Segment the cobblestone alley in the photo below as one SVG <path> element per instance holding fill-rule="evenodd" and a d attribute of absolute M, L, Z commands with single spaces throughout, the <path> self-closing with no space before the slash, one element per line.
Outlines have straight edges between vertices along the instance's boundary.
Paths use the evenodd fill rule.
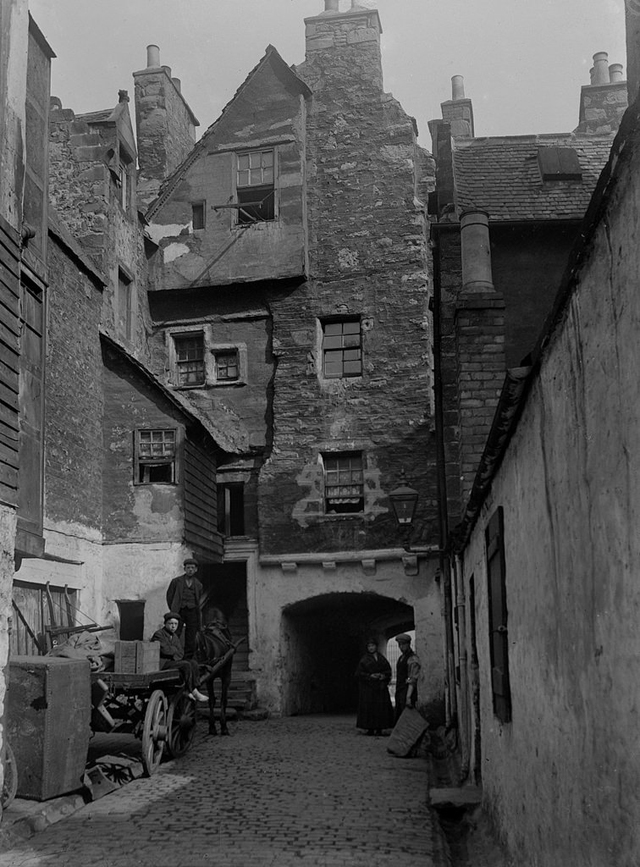
<path fill-rule="evenodd" d="M 397 759 L 386 753 L 387 740 L 358 734 L 351 716 L 315 716 L 232 723 L 232 738 L 207 738 L 203 721 L 193 747 L 182 759 L 164 765 L 152 779 L 140 779 L 88 806 L 17 847 L 0 855 L 0 867 L 189 867 L 208 865 L 231 867 L 258 867 L 299 865 L 337 867 L 443 867 L 448 863 L 437 818 L 427 807 L 427 765 L 423 759 Z"/>

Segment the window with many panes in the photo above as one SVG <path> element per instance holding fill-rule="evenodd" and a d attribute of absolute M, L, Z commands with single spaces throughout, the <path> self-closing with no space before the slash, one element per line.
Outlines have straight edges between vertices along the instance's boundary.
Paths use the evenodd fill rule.
<path fill-rule="evenodd" d="M 179 386 L 196 386 L 205 384 L 204 336 L 201 332 L 185 335 L 177 335 L 173 337 L 175 354 L 176 382 Z"/>
<path fill-rule="evenodd" d="M 359 319 L 324 322 L 322 326 L 322 367 L 324 378 L 340 378 L 362 376 L 362 355 L 361 324 Z"/>
<path fill-rule="evenodd" d="M 215 367 L 215 376 L 217 382 L 230 382 L 237 381 L 240 375 L 239 364 L 239 354 L 237 349 L 226 349 L 219 351 L 214 351 Z"/>
<path fill-rule="evenodd" d="M 344 453 L 327 453 L 322 456 L 324 471 L 324 495 L 325 513 L 345 514 L 364 511 L 364 503 L 363 457 L 361 452 L 348 452 Z"/>
<path fill-rule="evenodd" d="M 175 483 L 176 477 L 177 430 L 173 429 L 138 429 L 135 433 L 135 477 L 134 481 L 138 484 L 163 483 Z"/>
<path fill-rule="evenodd" d="M 259 150 L 237 155 L 237 162 L 236 185 L 238 209 L 238 224 L 244 224 L 259 221 L 271 221 L 275 218 L 274 157 L 274 150 Z"/>

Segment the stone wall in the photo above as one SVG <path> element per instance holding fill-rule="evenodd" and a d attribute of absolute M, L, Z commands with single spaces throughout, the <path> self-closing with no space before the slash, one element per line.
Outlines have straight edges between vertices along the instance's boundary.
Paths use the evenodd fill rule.
<path fill-rule="evenodd" d="M 277 359 L 273 394 L 274 436 L 272 452 L 261 473 L 260 513 L 263 545 L 266 552 L 348 550 L 396 545 L 399 537 L 386 494 L 398 484 L 403 466 L 412 485 L 422 492 L 414 540 L 429 544 L 436 541 L 435 479 L 431 395 L 431 338 L 428 305 L 431 289 L 425 242 L 424 209 L 416 197 L 433 165 L 417 146 L 414 124 L 390 95 L 383 93 L 380 53 L 380 25 L 376 11 L 353 12 L 307 19 L 307 60 L 297 70 L 314 92 L 307 120 L 307 207 L 309 230 L 309 280 L 297 293 L 273 304 L 273 351 Z M 321 452 L 361 450 L 365 458 L 365 509 L 360 515 L 324 515 Z M 341 315 L 361 318 L 364 363 L 362 377 L 329 380 L 322 376 L 321 321 Z"/>
<path fill-rule="evenodd" d="M 637 864 L 640 857 L 637 732 L 640 691 L 637 678 L 640 556 L 636 529 L 640 495 L 635 467 L 640 459 L 640 392 L 637 373 L 640 361 L 636 332 L 640 313 L 636 276 L 640 263 L 637 242 L 640 152 L 636 141 L 639 119 L 635 112 L 616 150 L 613 180 L 589 218 L 599 218 L 567 287 L 571 293 L 546 347 L 515 434 L 508 447 L 463 557 L 465 582 L 475 579 L 482 732 L 482 779 L 486 802 L 517 863 L 527 867 L 596 867 Z M 504 508 L 507 607 L 513 719 L 502 725 L 492 712 L 484 529 L 497 506 Z"/>
<path fill-rule="evenodd" d="M 50 247 L 50 268 L 51 280 L 48 297 L 48 332 L 45 388 L 47 400 L 45 435 L 45 514 L 47 523 L 63 521 L 100 530 L 102 524 L 102 423 L 103 407 L 102 384 L 102 358 L 98 333 L 102 301 L 102 285 L 96 276 L 79 267 L 61 238 L 54 235 Z"/>

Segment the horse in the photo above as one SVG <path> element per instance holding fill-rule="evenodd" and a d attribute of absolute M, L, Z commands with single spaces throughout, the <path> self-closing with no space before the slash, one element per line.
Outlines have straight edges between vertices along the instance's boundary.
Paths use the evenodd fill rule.
<path fill-rule="evenodd" d="M 217 732 L 215 718 L 215 703 L 214 680 L 219 677 L 221 684 L 220 709 L 220 735 L 229 735 L 226 719 L 226 711 L 228 692 L 231 680 L 233 657 L 237 647 L 244 639 L 234 644 L 231 637 L 225 615 L 220 609 L 215 608 L 210 611 L 211 618 L 196 635 L 195 660 L 205 672 L 200 679 L 200 686 L 206 686 L 209 699 L 209 734 L 215 736 Z"/>

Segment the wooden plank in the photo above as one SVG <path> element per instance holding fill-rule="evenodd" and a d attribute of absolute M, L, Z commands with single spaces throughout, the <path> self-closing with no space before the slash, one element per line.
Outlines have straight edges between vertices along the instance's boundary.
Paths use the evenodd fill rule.
<path fill-rule="evenodd" d="M 0 462 L 0 480 L 6 487 L 16 489 L 18 488 L 18 472 L 16 468 L 1 461 Z"/>
<path fill-rule="evenodd" d="M 18 454 L 17 449 L 8 446 L 0 440 L 0 463 L 5 464 L 16 469 L 18 468 Z"/>
<path fill-rule="evenodd" d="M 4 283 L 0 283 L 0 304 L 7 311 L 9 315 L 15 318 L 19 318 L 20 314 L 20 301 L 19 297 L 9 290 L 9 288 Z M 5 318 L 6 314 L 1 314 Z"/>
<path fill-rule="evenodd" d="M 19 352 L 17 346 L 15 347 L 8 346 L 0 339 L 0 362 L 13 371 L 19 374 Z"/>
<path fill-rule="evenodd" d="M 16 409 L 11 407 L 8 407 L 0 401 L 0 422 L 13 430 L 18 431 L 19 419 L 18 413 Z"/>
<path fill-rule="evenodd" d="M 20 324 L 18 319 L 12 316 L 11 320 L 4 321 L 0 319 L 0 340 L 6 345 L 19 353 Z"/>

